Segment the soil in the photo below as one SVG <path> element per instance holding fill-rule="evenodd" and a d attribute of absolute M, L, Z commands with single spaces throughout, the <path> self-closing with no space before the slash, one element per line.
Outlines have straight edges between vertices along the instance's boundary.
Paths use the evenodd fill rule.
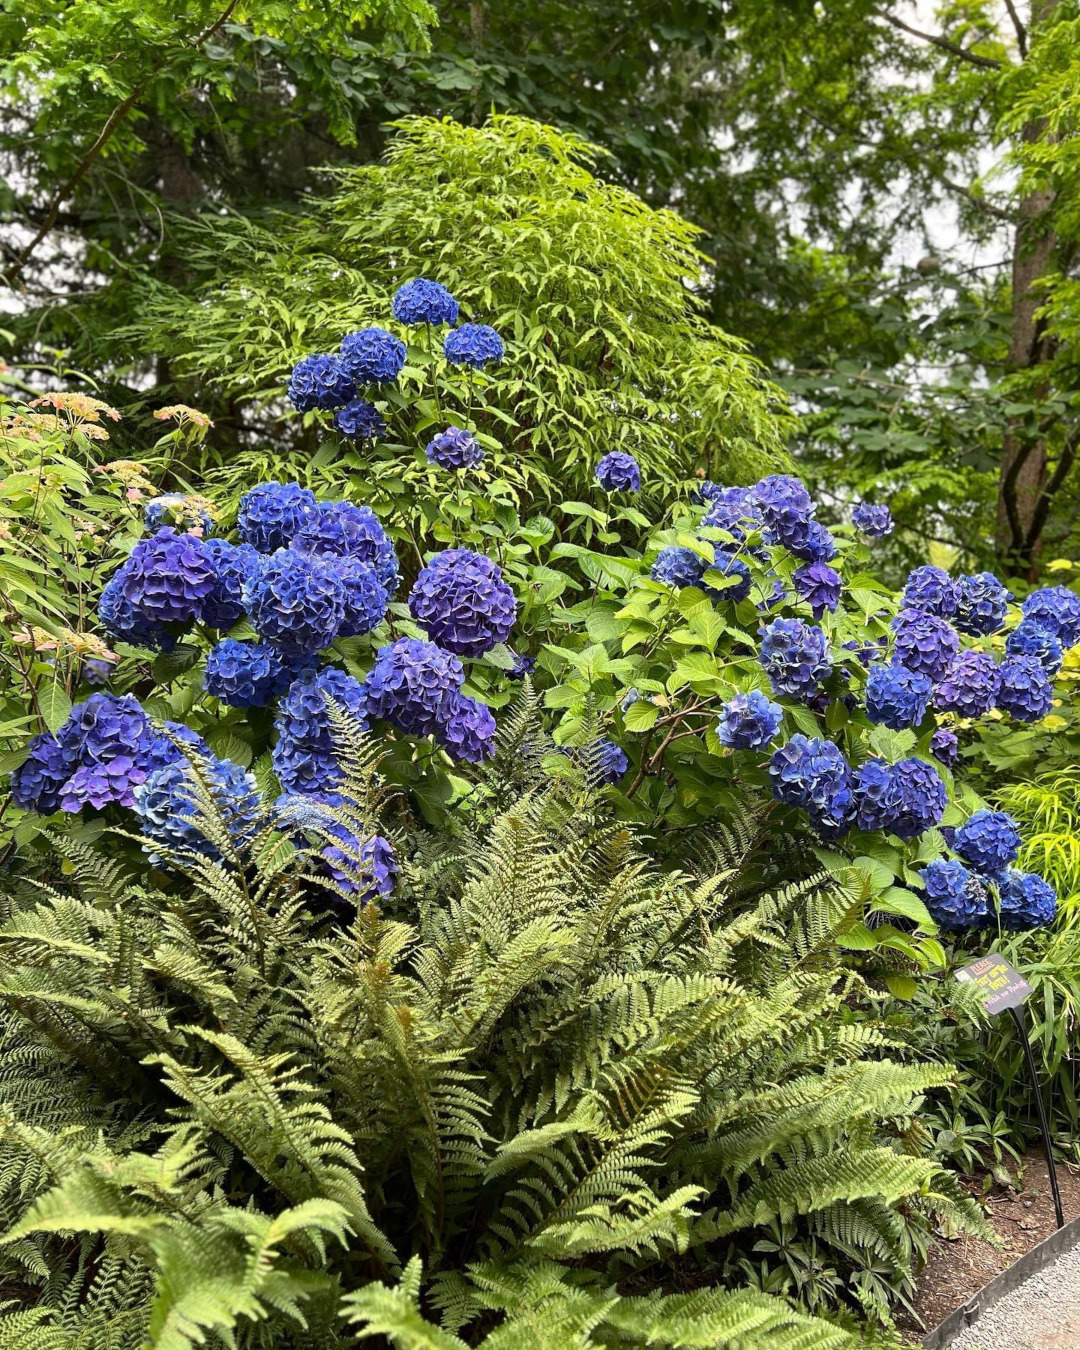
<path fill-rule="evenodd" d="M 907 1314 L 897 1319 L 906 1339 L 913 1345 L 955 1309 L 964 1306 L 981 1287 L 1054 1231 L 1057 1226 L 1045 1155 L 1034 1149 L 1026 1155 L 1016 1191 L 995 1184 L 982 1201 L 989 1221 L 1003 1244 L 999 1248 L 982 1239 L 965 1235 L 953 1240 L 941 1239 L 936 1243 L 919 1278 L 914 1305 L 922 1326 Z M 1080 1216 L 1080 1173 L 1059 1162 L 1057 1169 L 1065 1221 Z M 977 1198 L 982 1192 L 982 1177 L 972 1178 L 968 1187 Z"/>

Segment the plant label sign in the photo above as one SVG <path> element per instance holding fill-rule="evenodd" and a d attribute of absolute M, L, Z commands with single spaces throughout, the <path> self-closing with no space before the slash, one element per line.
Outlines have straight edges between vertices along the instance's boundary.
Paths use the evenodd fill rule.
<path fill-rule="evenodd" d="M 980 988 L 984 1005 L 988 1012 L 994 1014 L 1018 1007 L 1024 1003 L 1032 991 L 1031 986 L 1006 960 L 996 953 L 990 953 L 953 973 L 957 981 L 974 983 Z"/>

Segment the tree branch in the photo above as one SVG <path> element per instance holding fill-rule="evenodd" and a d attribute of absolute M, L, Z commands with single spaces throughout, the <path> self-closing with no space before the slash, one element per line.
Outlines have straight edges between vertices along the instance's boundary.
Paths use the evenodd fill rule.
<path fill-rule="evenodd" d="M 998 219 L 1011 224 L 1015 224 L 1016 218 L 1011 212 L 974 193 L 972 189 L 944 175 L 940 175 L 939 180 L 946 188 L 962 196 L 975 206 Z"/>
<path fill-rule="evenodd" d="M 1040 494 L 1033 513 L 1031 525 L 1026 537 L 1025 546 L 1027 550 L 1031 550 L 1038 539 L 1045 525 L 1053 498 L 1062 486 L 1075 460 L 1077 451 L 1080 446 L 1080 428 L 1076 428 L 1068 437 L 1063 447 L 1054 472 Z"/>
<path fill-rule="evenodd" d="M 874 14 L 892 26 L 934 46 L 956 57 L 980 68 L 995 70 L 1001 69 L 1001 62 L 991 58 L 981 56 L 966 49 L 939 34 L 931 34 L 915 28 L 899 18 L 883 10 L 874 10 Z"/>
<path fill-rule="evenodd" d="M 1018 50 L 1021 58 L 1026 58 L 1028 49 L 1027 42 L 1027 32 L 1026 28 L 1020 19 L 1013 0 L 1004 0 L 1005 6 L 1012 22 L 1016 36 Z"/>

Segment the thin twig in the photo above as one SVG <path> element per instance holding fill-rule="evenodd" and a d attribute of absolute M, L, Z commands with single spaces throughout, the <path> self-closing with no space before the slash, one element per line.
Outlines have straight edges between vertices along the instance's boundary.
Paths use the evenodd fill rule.
<path fill-rule="evenodd" d="M 927 33 L 908 24 L 896 16 L 882 10 L 870 11 L 892 26 L 907 33 L 975 66 L 998 71 L 1001 67 L 1001 62 L 972 52 L 939 34 Z"/>

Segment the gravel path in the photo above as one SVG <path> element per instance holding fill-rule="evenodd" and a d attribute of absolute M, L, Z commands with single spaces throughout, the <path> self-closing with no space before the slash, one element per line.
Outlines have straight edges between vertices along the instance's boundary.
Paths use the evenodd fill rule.
<path fill-rule="evenodd" d="M 1026 1281 L 1020 1288 L 1005 1296 L 978 1320 L 949 1343 L 948 1350 L 1076 1350 L 1080 1345 L 1080 1245 L 1062 1256 Z"/>

